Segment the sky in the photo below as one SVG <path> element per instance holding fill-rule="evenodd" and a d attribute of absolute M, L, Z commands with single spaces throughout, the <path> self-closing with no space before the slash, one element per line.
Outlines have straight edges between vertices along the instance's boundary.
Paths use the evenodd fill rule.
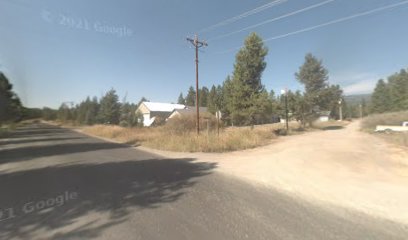
<path fill-rule="evenodd" d="M 321 60 L 329 72 L 329 83 L 341 85 L 346 95 L 371 93 L 378 79 L 384 78 L 408 66 L 408 32 L 405 27 L 408 20 L 408 1 L 400 0 L 211 0 L 204 1 L 188 0 L 35 0 L 0 0 L 0 70 L 8 76 L 25 107 L 58 107 L 64 102 L 78 103 L 88 96 L 100 97 L 111 88 L 115 89 L 120 97 L 132 102 L 137 102 L 143 97 L 156 102 L 176 102 L 180 92 L 186 93 L 189 87 L 195 84 L 195 51 L 186 38 L 198 34 L 199 39 L 208 41 L 208 47 L 202 48 L 199 53 L 200 86 L 220 85 L 232 71 L 236 53 L 243 44 L 245 37 L 252 32 L 258 33 L 264 40 L 269 52 L 266 58 L 267 66 L 263 74 L 262 81 L 268 91 L 278 92 L 282 89 L 303 90 L 295 76 L 307 53 L 311 53 Z"/>

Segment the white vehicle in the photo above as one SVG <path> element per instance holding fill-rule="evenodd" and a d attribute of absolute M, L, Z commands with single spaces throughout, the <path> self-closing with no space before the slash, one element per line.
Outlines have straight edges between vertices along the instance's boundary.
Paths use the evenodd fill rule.
<path fill-rule="evenodd" d="M 374 131 L 379 132 L 385 131 L 387 132 L 394 131 L 401 132 L 408 131 L 408 121 L 404 121 L 401 125 L 401 126 L 382 125 L 380 125 L 376 126 L 376 130 Z"/>

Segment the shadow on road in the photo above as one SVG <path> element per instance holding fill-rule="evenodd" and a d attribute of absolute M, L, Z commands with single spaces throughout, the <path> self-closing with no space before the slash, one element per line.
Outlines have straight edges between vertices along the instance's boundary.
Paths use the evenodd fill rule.
<path fill-rule="evenodd" d="M 0 164 L 11 162 L 25 161 L 30 160 L 36 158 L 54 156 L 58 156 L 68 154 L 80 153 L 93 151 L 100 150 L 115 149 L 124 148 L 129 148 L 129 146 L 127 145 L 105 142 L 99 141 L 101 142 L 68 143 L 65 143 L 53 145 L 35 146 L 30 146 L 14 148 L 10 149 L 0 150 L 0 154 L 1 158 L 0 160 Z"/>
<path fill-rule="evenodd" d="M 10 138 L 20 138 L 33 137 L 37 137 L 54 136 L 58 134 L 64 134 L 72 132 L 70 131 L 72 130 L 62 128 L 55 126 L 43 124 L 38 124 L 37 127 L 23 127 L 16 130 L 12 132 Z"/>
<path fill-rule="evenodd" d="M 321 129 L 325 131 L 334 130 L 340 130 L 345 128 L 342 126 L 326 126 L 328 127 L 324 127 Z"/>
<path fill-rule="evenodd" d="M 19 144 L 23 144 L 41 142 L 51 142 L 56 141 L 73 140 L 82 139 L 82 137 L 58 137 L 56 138 L 34 138 L 18 139 L 20 138 L 15 139 L 9 138 L 11 139 L 7 139 L 7 141 L 0 141 L 0 145 Z"/>
<path fill-rule="evenodd" d="M 56 239 L 75 237 L 85 239 L 97 236 L 104 229 L 125 221 L 131 209 L 157 208 L 164 204 L 178 200 L 184 194 L 183 190 L 194 185 L 196 178 L 209 174 L 216 166 L 212 163 L 194 163 L 192 159 L 172 159 L 170 160 L 152 160 L 130 161 L 114 163 L 76 165 L 61 167 L 52 167 L 22 172 L 4 174 L 0 175 L 0 209 L 13 209 L 15 217 L 7 220 L 0 221 L 0 239 L 34 239 L 31 229 L 38 230 L 51 231 L 74 223 L 80 217 L 90 214 L 109 214 L 109 221 L 102 224 L 93 222 L 86 223 L 64 235 L 54 235 Z M 57 196 L 65 195 L 65 200 L 61 206 L 56 206 Z M 75 199 L 66 199 L 65 193 L 76 195 Z M 44 210 L 42 204 L 47 203 L 53 207 Z M 7 214 L 3 214 L 2 219 L 7 218 Z M 40 202 L 40 206 L 35 206 Z"/>

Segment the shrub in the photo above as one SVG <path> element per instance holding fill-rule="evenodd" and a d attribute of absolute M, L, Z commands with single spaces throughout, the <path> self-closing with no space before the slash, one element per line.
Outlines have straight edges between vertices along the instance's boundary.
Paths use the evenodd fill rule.
<path fill-rule="evenodd" d="M 165 126 L 165 130 L 172 134 L 181 134 L 185 133 L 194 132 L 196 131 L 196 115 L 189 115 L 187 116 L 179 116 L 168 120 Z M 213 116 L 209 114 L 203 114 L 200 118 L 200 131 L 207 131 L 207 124 L 208 122 L 208 127 L 210 131 L 216 131 L 217 119 Z M 219 122 L 221 128 L 221 121 L 220 123 Z"/>

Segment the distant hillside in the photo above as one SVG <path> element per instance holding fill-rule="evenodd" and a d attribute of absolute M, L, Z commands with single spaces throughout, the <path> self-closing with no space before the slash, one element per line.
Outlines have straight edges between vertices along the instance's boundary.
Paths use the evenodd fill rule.
<path fill-rule="evenodd" d="M 368 103 L 370 101 L 371 95 L 372 94 L 357 94 L 355 95 L 349 95 L 344 97 L 345 101 L 349 104 L 360 104 L 363 99 Z"/>

